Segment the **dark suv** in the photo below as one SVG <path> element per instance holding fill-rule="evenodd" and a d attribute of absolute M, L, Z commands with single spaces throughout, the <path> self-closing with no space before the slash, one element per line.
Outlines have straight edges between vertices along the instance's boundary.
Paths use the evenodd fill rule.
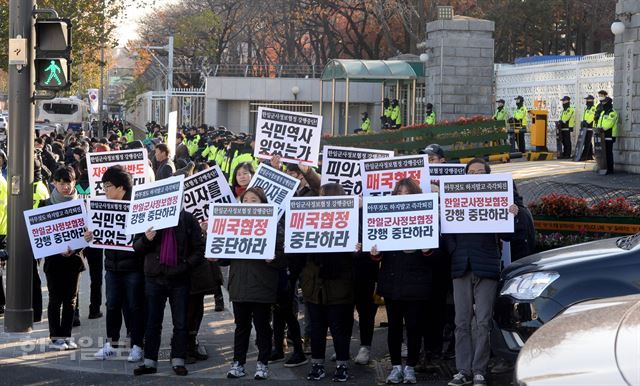
<path fill-rule="evenodd" d="M 589 300 L 640 293 L 640 233 L 633 235 L 580 244 L 539 253 L 514 262 L 503 271 L 499 285 L 499 293 L 494 308 L 494 325 L 492 331 L 492 349 L 497 355 L 514 360 L 528 338 L 541 326 L 575 303 Z"/>

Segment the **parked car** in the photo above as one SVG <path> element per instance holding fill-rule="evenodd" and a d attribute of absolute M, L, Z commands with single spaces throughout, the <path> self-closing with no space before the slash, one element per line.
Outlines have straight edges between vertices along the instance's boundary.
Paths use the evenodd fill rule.
<path fill-rule="evenodd" d="M 520 350 L 535 331 L 574 304 L 590 300 L 640 293 L 640 232 L 639 234 L 580 244 L 539 253 L 514 262 L 505 269 L 501 276 L 498 295 L 494 308 L 494 327 L 492 331 L 492 349 L 497 355 L 510 360 L 515 360 Z"/>
<path fill-rule="evenodd" d="M 610 298 L 580 303 L 569 308 L 560 315 L 543 326 L 530 337 L 519 354 L 515 370 L 515 377 L 518 386 L 552 386 L 613 385 L 640 385 L 640 373 L 638 369 L 638 360 L 640 353 L 640 294 L 631 296 Z"/>

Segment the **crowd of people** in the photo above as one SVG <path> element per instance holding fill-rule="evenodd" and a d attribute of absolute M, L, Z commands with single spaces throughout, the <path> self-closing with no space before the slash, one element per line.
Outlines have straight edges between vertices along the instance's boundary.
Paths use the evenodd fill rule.
<path fill-rule="evenodd" d="M 208 359 L 208 354 L 197 338 L 203 320 L 205 295 L 215 296 L 215 311 L 224 311 L 222 267 L 228 267 L 228 290 L 235 323 L 233 360 L 226 377 L 239 378 L 246 376 L 247 356 L 253 324 L 258 352 L 254 379 L 268 379 L 270 362 L 283 360 L 286 368 L 310 363 L 307 381 L 317 381 L 326 377 L 325 362 L 328 329 L 333 339 L 335 369 L 332 380 L 342 382 L 349 380 L 350 350 L 355 311 L 359 321 L 359 349 L 353 361 L 361 365 L 369 364 L 376 317 L 380 303 L 384 303 L 388 320 L 387 343 L 393 367 L 387 378 L 387 384 L 416 384 L 416 371 L 423 363 L 454 357 L 458 371 L 448 385 L 485 385 L 490 354 L 489 334 L 493 303 L 501 267 L 501 240 L 511 240 L 513 260 L 533 252 L 532 217 L 515 191 L 515 204 L 509 209 L 516 221 L 514 234 L 473 234 L 441 235 L 439 249 L 380 251 L 375 247 L 363 252 L 360 244 L 350 253 L 289 254 L 284 252 L 284 220 L 279 223 L 275 254 L 260 260 L 230 259 L 204 259 L 206 222 L 199 223 L 193 215 L 183 210 L 177 226 L 156 231 L 152 228 L 134 237 L 133 252 L 86 248 L 46 257 L 43 265 L 49 297 L 48 316 L 51 347 L 62 350 L 76 349 L 71 328 L 80 325 L 78 306 L 79 279 L 87 265 L 90 274 L 89 319 L 103 318 L 102 278 L 106 287 L 106 343 L 95 352 L 96 359 L 110 359 L 126 348 L 129 362 L 143 362 L 134 371 L 135 376 L 156 373 L 165 305 L 169 299 L 172 326 L 171 365 L 176 375 L 188 375 L 186 365 Z M 181 174 L 188 176 L 217 164 L 224 173 L 239 204 L 267 203 L 267 198 L 262 188 L 247 188 L 260 161 L 253 157 L 253 139 L 246 135 L 236 135 L 224 128 L 184 127 L 177 132 L 175 154 L 168 149 L 166 130 L 152 121 L 143 140 L 135 140 L 131 129 L 120 123 L 107 125 L 104 138 L 89 137 L 80 132 L 35 139 L 34 209 L 90 195 L 86 158 L 89 153 L 146 147 L 149 153 L 148 180 L 158 180 Z M 282 163 L 278 155 L 265 162 L 299 180 L 297 197 L 345 195 L 340 184 L 322 184 L 316 169 L 303 165 Z M 107 199 L 131 200 L 132 177 L 122 166 L 111 166 L 101 178 Z M 37 259 L 33 261 L 33 298 L 34 322 L 42 321 L 42 294 Z M 409 178 L 397 181 L 393 195 L 421 194 L 421 187 Z M 443 148 L 434 144 L 420 152 L 428 155 L 430 164 L 446 162 Z M 465 170 L 470 174 L 490 173 L 490 167 L 482 158 L 469 161 Z M 0 180 L 0 200 L 6 200 L 6 181 Z M 285 337 L 292 342 L 290 356 L 285 355 Z M 0 234 L 6 235 L 6 221 L 0 217 Z M 455 334 L 447 348 L 445 336 L 455 329 Z M 128 342 L 123 341 L 121 331 L 124 322 Z M 304 328 L 300 327 L 299 312 L 304 312 Z M 86 231 L 84 238 L 90 242 L 93 233 Z M 298 305 L 299 290 L 305 302 Z"/>

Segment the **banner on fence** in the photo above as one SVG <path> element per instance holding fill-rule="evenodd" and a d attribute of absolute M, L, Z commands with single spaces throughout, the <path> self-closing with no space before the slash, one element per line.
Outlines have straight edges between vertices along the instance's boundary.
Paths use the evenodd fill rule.
<path fill-rule="evenodd" d="M 184 175 L 164 179 L 143 185 L 134 186 L 132 196 L 132 200 L 125 230 L 127 234 L 132 234 L 143 233 L 152 226 L 156 230 L 173 227 L 178 224 L 182 201 L 184 181 Z"/>
<path fill-rule="evenodd" d="M 322 116 L 280 110 L 263 107 L 259 107 L 257 116 L 255 149 L 254 156 L 264 159 L 269 159 L 274 155 L 280 155 L 284 162 L 300 163 L 315 167 L 318 163 L 320 142 L 322 131 Z"/>
<path fill-rule="evenodd" d="M 364 160 L 360 160 L 361 178 L 364 196 L 382 196 L 391 195 L 397 181 L 406 178 L 412 178 L 419 184 L 424 194 L 430 192 L 430 185 L 428 155 L 414 155 L 412 156 L 405 156 L 388 158 Z"/>
<path fill-rule="evenodd" d="M 427 249 L 438 248 L 439 240 L 438 195 L 434 193 L 387 196 L 364 196 L 363 201 L 363 251 L 370 251 L 372 246 L 376 245 L 379 251 Z"/>
<path fill-rule="evenodd" d="M 86 247 L 87 243 L 84 239 L 86 213 L 84 201 L 80 199 L 62 203 L 25 211 L 24 216 L 28 231 L 34 258 L 39 259 L 49 256 L 65 252 L 70 248 L 74 250 Z"/>
<path fill-rule="evenodd" d="M 275 255 L 275 247 L 277 236 L 277 206 L 273 204 L 212 204 L 209 209 L 209 217 L 207 233 L 205 257 L 210 258 L 243 259 L 273 259 Z"/>
<path fill-rule="evenodd" d="M 359 227 L 359 201 L 357 197 L 338 196 L 332 197 L 318 197 L 292 198 L 287 205 L 285 235 L 285 253 L 302 253 L 309 252 L 313 253 L 330 252 L 354 252 L 358 243 Z"/>
<path fill-rule="evenodd" d="M 189 177 L 184 180 L 184 190 L 183 207 L 187 212 L 191 213 L 201 222 L 207 220 L 208 216 L 208 209 L 211 203 L 235 203 L 236 200 L 226 179 L 219 166 L 216 165 L 212 167 L 202 171 Z"/>
<path fill-rule="evenodd" d="M 116 250 L 133 251 L 133 234 L 128 235 L 125 233 L 126 219 L 128 213 L 130 209 L 130 201 L 99 199 L 90 199 L 88 202 L 88 229 L 93 233 L 93 240 L 89 243 L 91 247 Z"/>
<path fill-rule="evenodd" d="M 514 231 L 514 216 L 509 213 L 509 208 L 513 203 L 513 187 L 512 176 L 509 172 L 502 174 L 481 174 L 440 177 L 440 200 L 441 204 L 440 211 L 442 233 L 509 233 Z"/>
<path fill-rule="evenodd" d="M 90 194 L 92 198 L 100 197 L 105 195 L 101 179 L 105 171 L 110 167 L 116 165 L 121 165 L 132 175 L 133 181 L 133 185 L 141 185 L 148 182 L 147 173 L 148 162 L 146 149 L 136 149 L 132 150 L 115 151 L 95 153 L 89 153 L 87 157 L 87 163 L 90 186 Z"/>
<path fill-rule="evenodd" d="M 278 208 L 278 220 L 284 213 L 287 203 L 294 195 L 298 188 L 299 184 L 299 180 L 262 163 L 259 167 L 249 184 L 247 188 L 254 187 L 259 187 L 263 189 L 267 197 L 269 203 L 277 204 Z"/>
<path fill-rule="evenodd" d="M 392 151 L 330 146 L 323 146 L 321 184 L 332 183 L 338 183 L 343 186 L 346 195 L 359 195 L 362 191 L 362 183 L 360 167 L 360 160 L 364 160 L 393 157 L 395 153 Z"/>

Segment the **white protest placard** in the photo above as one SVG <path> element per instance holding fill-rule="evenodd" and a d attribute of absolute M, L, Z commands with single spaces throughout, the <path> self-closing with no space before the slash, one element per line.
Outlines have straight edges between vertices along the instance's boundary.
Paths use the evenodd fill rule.
<path fill-rule="evenodd" d="M 379 251 L 386 251 L 409 250 L 439 248 L 438 194 L 434 193 L 425 193 L 421 194 L 415 194 L 388 196 L 363 196 L 363 251 L 370 251 L 372 246 L 376 245 Z"/>
<path fill-rule="evenodd" d="M 287 205 L 285 233 L 285 253 L 300 253 L 309 252 L 313 253 L 328 252 L 354 252 L 358 243 L 359 229 L 359 198 L 352 196 L 326 196 L 316 197 L 292 198 Z"/>
<path fill-rule="evenodd" d="M 164 179 L 147 184 L 134 186 L 132 194 L 132 200 L 125 230 L 127 234 L 132 234 L 143 233 L 152 226 L 156 230 L 173 227 L 178 224 L 182 202 L 184 181 L 184 175 Z"/>
<path fill-rule="evenodd" d="M 167 145 L 169 149 L 169 153 L 172 157 L 175 156 L 176 142 L 177 133 L 178 119 L 178 111 L 173 111 L 169 113 L 169 117 L 167 137 Z"/>
<path fill-rule="evenodd" d="M 259 107 L 257 116 L 256 133 L 254 156 L 263 159 L 269 159 L 274 155 L 282 156 L 282 161 L 303 164 L 316 167 L 318 163 L 320 142 L 322 131 L 322 116 L 286 111 L 263 107 Z"/>
<path fill-rule="evenodd" d="M 35 209 L 24 211 L 24 216 L 27 227 L 34 257 L 38 259 L 57 254 L 67 252 L 68 248 L 74 250 L 83 248 L 88 245 L 84 239 L 84 235 L 86 223 L 86 217 L 85 204 L 83 200 L 79 199 L 57 204 Z"/>
<path fill-rule="evenodd" d="M 278 220 L 284 212 L 287 202 L 293 197 L 299 186 L 299 180 L 269 166 L 263 163 L 261 163 L 247 188 L 254 187 L 261 187 L 264 191 L 267 197 L 269 203 L 277 204 L 278 208 Z"/>
<path fill-rule="evenodd" d="M 338 183 L 343 186 L 346 195 L 359 195 L 362 191 L 362 184 L 360 168 L 360 160 L 383 158 L 393 157 L 395 152 L 391 151 L 332 146 L 324 146 L 323 149 L 321 183 L 323 185 L 327 183 Z"/>
<path fill-rule="evenodd" d="M 277 236 L 277 225 L 278 221 L 277 212 L 278 207 L 273 204 L 212 204 L 209 209 L 209 216 L 206 243 L 205 257 L 210 258 L 241 259 L 273 259 L 275 255 L 275 247 Z"/>
<path fill-rule="evenodd" d="M 514 231 L 514 216 L 509 213 L 509 208 L 513 203 L 513 186 L 511 172 L 501 174 L 477 174 L 458 176 L 444 176 L 440 178 L 440 205 L 441 228 L 442 233 L 510 233 Z"/>
<path fill-rule="evenodd" d="M 430 192 L 430 180 L 427 155 L 414 155 L 408 156 L 362 160 L 360 161 L 361 177 L 364 196 L 382 196 L 391 195 L 397 181 L 406 178 L 411 178 L 416 181 L 424 193 Z"/>
<path fill-rule="evenodd" d="M 92 198 L 102 197 L 105 195 L 101 179 L 106 170 L 110 167 L 116 165 L 120 165 L 132 175 L 133 181 L 133 185 L 142 185 L 148 181 L 147 174 L 147 169 L 148 161 L 146 149 L 132 149 L 134 150 L 115 151 L 95 153 L 89 153 L 87 157 L 87 163 L 90 186 L 89 187 L 89 192 Z"/>
<path fill-rule="evenodd" d="M 440 176 L 460 175 L 465 175 L 466 164 L 451 164 L 443 163 L 441 164 L 429 164 L 429 171 L 432 185 L 439 186 L 439 182 Z"/>
<path fill-rule="evenodd" d="M 226 179 L 219 166 L 215 165 L 189 177 L 184 180 L 184 191 L 183 206 L 184 210 L 192 214 L 201 222 L 207 220 L 209 211 L 210 204 L 215 203 L 235 203 L 236 200 Z"/>
<path fill-rule="evenodd" d="M 93 238 L 90 243 L 90 247 L 116 250 L 133 251 L 133 244 L 134 234 L 125 234 L 126 218 L 130 208 L 130 201 L 99 199 L 90 199 L 88 202 L 88 229 L 93 233 Z"/>

